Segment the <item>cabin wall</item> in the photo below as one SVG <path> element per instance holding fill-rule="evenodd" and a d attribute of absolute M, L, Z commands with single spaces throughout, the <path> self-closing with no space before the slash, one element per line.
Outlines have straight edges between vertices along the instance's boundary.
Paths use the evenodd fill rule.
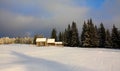
<path fill-rule="evenodd" d="M 46 42 L 37 42 L 36 45 L 39 46 L 46 46 Z"/>
<path fill-rule="evenodd" d="M 55 43 L 47 43 L 47 46 L 55 46 Z"/>

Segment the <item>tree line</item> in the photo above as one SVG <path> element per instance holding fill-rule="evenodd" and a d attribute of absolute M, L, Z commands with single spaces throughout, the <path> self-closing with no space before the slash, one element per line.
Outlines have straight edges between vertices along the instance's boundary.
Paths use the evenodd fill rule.
<path fill-rule="evenodd" d="M 33 38 L 29 37 L 21 37 L 11 38 L 7 37 L 3 37 L 1 38 L 0 39 L 0 44 L 33 44 Z"/>
<path fill-rule="evenodd" d="M 90 19 L 86 21 L 85 20 L 82 28 L 82 31 L 80 35 L 77 28 L 76 22 L 72 22 L 71 26 L 70 23 L 66 29 L 65 27 L 65 30 L 61 32 L 60 31 L 57 35 L 57 31 L 56 28 L 53 28 L 51 32 L 51 38 L 55 38 L 56 41 L 62 41 L 64 45 L 64 46 L 77 47 L 93 47 L 106 48 L 104 47 L 109 48 L 120 48 L 120 30 L 118 30 L 118 29 L 114 24 L 111 30 L 111 33 L 110 30 L 105 28 L 103 23 L 102 22 L 98 28 L 93 22 L 92 19 Z"/>

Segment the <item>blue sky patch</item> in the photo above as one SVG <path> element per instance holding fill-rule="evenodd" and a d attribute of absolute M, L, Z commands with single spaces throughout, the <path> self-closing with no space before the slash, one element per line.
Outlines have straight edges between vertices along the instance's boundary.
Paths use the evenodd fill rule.
<path fill-rule="evenodd" d="M 80 0 L 82 1 L 78 0 L 76 0 L 74 1 L 76 5 L 81 6 L 85 6 L 89 7 L 94 8 L 96 9 L 101 7 L 105 0 Z"/>

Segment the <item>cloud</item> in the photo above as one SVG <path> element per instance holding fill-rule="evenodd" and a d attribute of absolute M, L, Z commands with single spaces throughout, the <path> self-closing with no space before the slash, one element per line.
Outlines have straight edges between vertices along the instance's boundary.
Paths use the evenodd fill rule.
<path fill-rule="evenodd" d="M 120 8 L 119 10 L 120 4 L 120 0 L 111 0 L 111 2 L 110 2 L 107 0 L 106 1 L 105 6 L 106 14 L 108 14 L 110 18 L 110 19 L 106 21 L 111 24 L 115 24 L 120 31 L 120 19 L 119 21 L 120 17 Z"/>
<path fill-rule="evenodd" d="M 120 0 L 105 0 L 100 8 L 97 9 L 93 11 L 93 10 L 92 8 L 90 13 L 89 11 L 89 16 L 90 16 L 94 19 L 95 23 L 95 24 L 99 25 L 102 21 L 103 22 L 106 28 L 111 29 L 114 23 L 117 27 L 118 28 L 120 29 L 120 23 L 119 25 L 120 21 L 119 19 L 120 17 L 120 8 L 119 10 L 120 4 Z"/>
<path fill-rule="evenodd" d="M 1 0 L 2 5 L 3 4 L 5 4 L 6 7 L 3 10 L 1 7 L 0 12 L 0 17 L 1 15 L 0 19 L 4 26 L 4 28 L 8 29 L 9 32 L 10 28 L 12 30 L 24 30 L 22 29 L 28 30 L 26 29 L 35 30 L 42 30 L 46 28 L 47 30 L 47 28 L 51 28 L 51 29 L 55 27 L 59 29 L 57 30 L 63 30 L 63 28 L 67 27 L 68 24 L 72 24 L 70 23 L 75 20 L 76 21 L 79 23 L 81 23 L 81 19 L 83 19 L 86 14 L 87 13 L 89 9 L 85 7 L 82 7 L 76 6 L 73 4 L 71 3 L 74 1 L 70 0 L 17 0 L 19 1 L 11 0 L 12 1 L 8 0 Z M 34 14 L 27 14 L 25 12 L 25 15 L 23 11 L 23 14 L 21 10 L 19 13 L 19 9 L 25 11 L 27 11 L 23 8 L 29 8 L 29 6 L 32 11 L 34 8 L 38 9 L 34 11 L 39 11 L 38 12 L 34 12 Z M 83 24 L 79 24 L 80 26 Z M 27 12 L 29 13 L 29 11 Z M 35 14 L 37 13 L 37 15 Z"/>
<path fill-rule="evenodd" d="M 102 22 L 104 23 L 106 27 L 112 27 L 112 24 L 114 24 L 119 28 L 120 24 L 119 26 L 120 19 L 119 21 L 120 15 L 120 9 L 118 9 L 120 6 L 120 1 L 118 0 L 105 0 L 100 3 L 99 2 L 99 7 L 95 5 L 91 5 L 95 3 L 96 2 L 92 2 L 95 0 L 90 1 L 86 0 L 0 0 L 0 31 L 6 31 L 10 32 L 11 31 L 15 31 L 19 32 L 20 31 L 24 31 L 28 32 L 28 31 L 45 33 L 45 35 L 47 31 L 49 34 L 52 28 L 57 28 L 59 32 L 60 31 L 67 27 L 67 25 L 72 23 L 72 21 L 75 21 L 77 23 L 78 27 L 79 30 L 81 31 L 83 23 L 83 21 L 89 19 L 89 18 L 93 18 L 93 22 L 94 20 L 96 25 L 100 24 L 100 22 Z M 84 5 L 81 4 L 84 3 Z M 97 7 L 92 7 L 95 6 Z M 88 4 L 90 5 L 87 5 Z"/>

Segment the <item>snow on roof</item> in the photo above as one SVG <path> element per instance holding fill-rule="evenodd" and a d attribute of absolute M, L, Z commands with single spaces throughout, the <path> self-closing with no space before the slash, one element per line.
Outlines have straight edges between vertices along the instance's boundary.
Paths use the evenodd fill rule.
<path fill-rule="evenodd" d="M 38 38 L 37 37 L 36 42 L 46 42 L 46 38 Z"/>
<path fill-rule="evenodd" d="M 62 44 L 62 42 L 55 42 L 55 44 Z"/>
<path fill-rule="evenodd" d="M 47 39 L 47 43 L 55 43 L 55 39 Z"/>

